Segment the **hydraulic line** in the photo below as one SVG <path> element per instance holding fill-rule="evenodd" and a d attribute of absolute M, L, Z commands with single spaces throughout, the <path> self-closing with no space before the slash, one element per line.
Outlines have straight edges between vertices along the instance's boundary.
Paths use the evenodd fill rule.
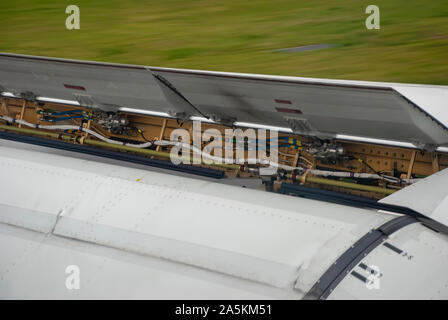
<path fill-rule="evenodd" d="M 350 178 L 384 180 L 389 182 L 400 183 L 398 182 L 411 183 L 415 182 L 419 179 L 398 179 L 394 177 L 383 176 L 378 174 L 362 173 L 344 172 L 340 171 L 340 172 L 317 170 L 284 165 L 265 159 L 252 158 L 245 160 L 249 163 L 265 165 L 271 166 L 275 168 L 282 169 L 288 171 L 303 171 L 301 172 L 309 171 L 311 174 L 319 176 L 345 177 Z M 208 154 L 197 148 L 188 144 L 182 143 L 177 143 L 180 145 L 191 150 L 199 155 L 208 159 L 219 163 L 225 161 L 226 159 Z"/>
<path fill-rule="evenodd" d="M 150 156 L 155 156 L 165 158 L 171 158 L 171 154 L 168 152 L 162 152 L 149 149 L 145 149 L 133 147 L 132 145 L 119 143 L 120 144 L 113 144 L 105 142 L 87 138 L 83 140 L 83 144 L 86 145 L 102 147 L 106 148 L 110 148 L 123 151 L 133 152 Z M 56 133 L 34 129 L 22 128 L 0 124 L 0 129 L 27 134 L 42 136 L 67 141 L 73 141 L 74 139 L 78 139 L 72 136 L 64 134 Z M 208 164 L 200 160 L 202 163 L 227 169 L 237 170 L 240 169 L 240 165 L 233 164 L 217 163 Z M 196 159 L 190 157 L 180 157 L 181 160 L 186 160 L 191 161 Z M 43 126 L 38 127 L 43 129 Z"/>
<path fill-rule="evenodd" d="M 419 179 L 400 179 L 393 177 L 394 178 L 392 181 L 391 177 L 384 176 L 378 175 L 380 174 L 360 173 L 347 172 L 339 171 L 339 172 L 319 170 L 312 170 L 314 169 L 309 170 L 305 169 L 305 171 L 309 171 L 310 173 L 314 175 L 328 177 L 326 176 L 339 177 L 351 178 L 372 179 L 380 180 L 383 179 L 392 182 L 398 182 L 413 183 L 418 181 Z"/>
<path fill-rule="evenodd" d="M 95 137 L 108 143 L 113 144 L 127 146 L 131 146 L 137 148 L 146 148 L 151 146 L 154 144 L 151 142 L 140 144 L 135 144 L 125 143 L 107 138 L 99 134 L 92 130 L 85 128 L 81 126 L 69 125 L 38 125 L 32 124 L 24 120 L 17 120 L 10 117 L 0 115 L 0 119 L 4 120 L 11 123 L 17 123 L 33 128 L 37 129 L 58 130 L 69 130 L 73 129 L 88 133 Z"/>
<path fill-rule="evenodd" d="M 385 194 L 391 194 L 397 190 L 391 189 L 346 182 L 328 179 L 317 177 L 309 176 L 305 179 L 308 182 L 347 188 L 358 190 L 375 192 Z M 86 145 L 102 147 L 144 154 L 151 156 L 156 156 L 166 158 L 170 158 L 170 153 L 157 151 L 148 149 L 141 149 L 129 146 L 110 144 L 106 142 L 99 141 L 86 138 L 83 143 Z M 69 135 L 50 132 L 33 129 L 21 128 L 0 124 L 0 129 L 27 134 L 49 137 L 66 141 L 73 141 L 73 137 Z M 228 169 L 239 169 L 240 165 L 233 165 L 218 163 L 212 164 L 213 165 Z M 301 175 L 287 174 L 287 177 L 298 182 L 302 177 Z"/>
<path fill-rule="evenodd" d="M 45 122 L 56 122 L 65 121 L 73 119 L 79 119 L 92 120 L 86 116 L 82 115 L 81 116 L 77 116 L 65 117 L 60 118 L 44 119 Z"/>
<path fill-rule="evenodd" d="M 123 143 L 115 140 L 109 139 L 94 131 L 81 126 L 67 125 L 38 125 L 32 124 L 24 120 L 19 120 L 9 117 L 0 115 L 0 118 L 8 122 L 21 124 L 36 129 L 61 130 L 69 130 L 73 129 L 88 133 L 107 143 L 119 146 L 143 149 L 155 145 L 159 145 L 166 146 L 171 145 L 176 146 L 180 146 L 193 151 L 196 154 L 213 161 L 216 164 L 224 164 L 228 165 L 228 162 L 233 162 L 233 159 L 226 159 L 219 157 L 213 156 L 195 147 L 188 144 L 176 141 L 171 141 L 161 140 L 152 142 L 148 142 L 140 144 Z M 272 162 L 266 159 L 256 159 L 258 158 L 246 160 L 250 163 L 266 165 L 291 171 L 298 168 L 277 164 L 279 163 Z"/>
<path fill-rule="evenodd" d="M 189 144 L 176 141 L 172 141 L 162 140 L 152 141 L 140 144 L 125 143 L 109 139 L 94 131 L 81 126 L 67 125 L 37 125 L 29 123 L 23 120 L 17 120 L 10 117 L 0 115 L 0 119 L 4 120 L 11 123 L 18 123 L 35 129 L 62 130 L 69 130 L 73 129 L 89 133 L 106 143 L 105 147 L 111 147 L 108 145 L 112 144 L 124 150 L 126 148 L 138 149 L 143 149 L 153 145 L 170 146 L 176 146 L 185 148 L 193 152 L 193 157 L 196 154 L 203 164 L 208 164 L 201 160 L 205 158 L 212 161 L 216 165 L 233 166 L 232 169 L 237 169 L 240 167 L 238 164 L 234 165 L 228 164 L 233 161 L 233 157 L 229 159 L 211 155 Z M 308 171 L 312 174 L 318 176 L 344 177 L 351 178 L 370 179 L 383 180 L 395 183 L 412 183 L 419 179 L 398 179 L 394 177 L 384 176 L 377 174 L 364 173 L 342 172 L 327 171 L 310 169 L 279 164 L 268 159 L 250 158 L 241 163 L 257 164 L 269 166 L 287 171 L 296 171 L 303 172 Z M 98 141 L 89 139 L 91 143 L 97 145 Z M 170 157 L 170 153 L 163 153 L 166 155 L 160 157 Z M 154 152 L 156 151 L 144 149 L 146 151 Z M 237 164 L 239 162 L 237 158 L 236 160 Z M 85 138 L 84 143 L 88 140 Z M 8 128 L 8 126 L 1 126 Z"/>
<path fill-rule="evenodd" d="M 327 179 L 319 177 L 307 176 L 305 181 L 308 182 L 320 184 L 346 188 L 358 190 L 363 191 L 367 191 L 384 194 L 388 195 L 393 193 L 397 190 L 375 186 L 366 185 L 347 182 L 337 180 Z M 302 175 L 297 175 L 287 174 L 286 176 L 291 179 L 295 182 L 300 182 L 302 178 Z"/>
<path fill-rule="evenodd" d="M 37 114 L 42 115 L 58 116 L 63 115 L 67 115 L 75 113 L 87 113 L 87 112 L 81 109 L 77 110 L 72 110 L 60 112 L 50 112 L 38 110 L 37 113 Z"/>

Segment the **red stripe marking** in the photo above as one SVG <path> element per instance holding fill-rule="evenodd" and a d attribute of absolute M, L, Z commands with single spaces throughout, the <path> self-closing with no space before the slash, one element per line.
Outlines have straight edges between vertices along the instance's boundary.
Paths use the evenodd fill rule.
<path fill-rule="evenodd" d="M 276 103 L 287 104 L 292 104 L 292 102 L 290 100 L 276 99 L 275 100 Z"/>
<path fill-rule="evenodd" d="M 282 108 L 276 107 L 277 112 L 287 113 L 302 114 L 302 111 L 298 109 Z"/>
<path fill-rule="evenodd" d="M 70 89 L 79 90 L 86 91 L 86 89 L 82 86 L 72 85 L 68 84 L 64 84 L 64 87 Z"/>

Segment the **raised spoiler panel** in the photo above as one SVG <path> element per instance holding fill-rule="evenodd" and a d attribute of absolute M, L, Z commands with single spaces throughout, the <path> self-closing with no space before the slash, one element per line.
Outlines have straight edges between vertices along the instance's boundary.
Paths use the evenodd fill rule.
<path fill-rule="evenodd" d="M 215 114 L 219 118 L 234 117 L 239 121 L 273 125 L 283 127 L 292 127 L 298 133 L 325 137 L 339 134 L 409 142 L 426 145 L 442 145 L 448 143 L 448 130 L 443 124 L 387 84 L 360 82 L 356 85 L 354 81 L 339 81 L 251 75 L 175 69 L 151 68 L 154 73 L 160 74 L 168 80 L 205 114 Z"/>
<path fill-rule="evenodd" d="M 158 84 L 150 72 L 143 66 L 124 65 L 35 57 L 0 54 L 0 85 L 17 95 L 28 90 L 38 96 L 75 101 L 77 96 L 90 97 L 97 103 L 96 107 L 116 111 L 120 107 L 126 107 L 150 110 L 166 111 L 168 106 L 165 98 Z"/>
<path fill-rule="evenodd" d="M 126 107 L 165 112 L 169 111 L 180 112 L 189 107 L 187 115 L 206 115 L 227 123 L 234 121 L 247 122 L 291 128 L 298 133 L 323 137 L 330 137 L 340 134 L 391 140 L 412 142 L 419 146 L 437 146 L 448 144 L 448 130 L 442 123 L 393 88 L 394 84 L 256 75 L 161 68 L 79 61 L 7 54 L 0 54 L 0 85 L 6 90 L 18 93 L 30 91 L 39 96 L 62 99 L 75 100 L 77 95 L 87 95 L 100 106 L 109 110 Z M 192 106 L 173 105 L 173 100 L 166 97 L 166 88 L 152 75 L 161 76 L 167 80 Z M 434 86 L 417 86 L 420 89 Z"/>

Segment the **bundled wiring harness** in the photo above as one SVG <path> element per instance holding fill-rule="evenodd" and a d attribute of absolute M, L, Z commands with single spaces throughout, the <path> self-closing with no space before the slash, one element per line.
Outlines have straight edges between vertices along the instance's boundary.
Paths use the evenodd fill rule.
<path fill-rule="evenodd" d="M 58 122 L 70 120 L 75 119 L 81 119 L 85 121 L 92 120 L 93 120 L 93 114 L 84 110 L 78 109 L 80 110 L 73 110 L 58 112 L 39 110 L 37 112 L 38 115 L 42 116 L 42 120 L 46 122 Z M 60 116 L 64 116 L 65 117 L 60 117 Z"/>
<path fill-rule="evenodd" d="M 35 129 L 58 130 L 74 130 L 77 132 L 85 132 L 103 141 L 111 144 L 137 148 L 147 148 L 154 145 L 163 146 L 175 146 L 187 149 L 197 155 L 217 163 L 235 163 L 234 158 L 224 158 L 212 155 L 192 145 L 178 141 L 158 140 L 150 141 L 145 138 L 142 130 L 137 129 L 147 142 L 138 144 L 117 141 L 108 138 L 90 129 L 74 125 L 47 125 L 33 124 L 23 120 L 17 120 L 11 117 L 0 115 L 0 119 L 13 124 L 16 123 Z M 388 182 L 401 184 L 402 183 L 414 183 L 419 179 L 400 179 L 395 177 L 383 175 L 377 172 L 370 166 L 364 162 L 374 173 L 358 173 L 339 171 L 331 171 L 312 169 L 301 167 L 297 167 L 279 164 L 268 159 L 251 158 L 244 161 L 250 164 L 256 164 L 294 172 L 307 173 L 318 176 L 329 177 L 350 178 L 367 179 L 384 180 Z M 235 160 L 238 164 L 238 159 Z"/>
<path fill-rule="evenodd" d="M 77 130 L 80 132 L 85 132 L 105 142 L 118 145 L 122 145 L 129 146 L 137 148 L 146 148 L 152 146 L 154 142 L 148 142 L 141 144 L 124 143 L 116 140 L 109 139 L 98 133 L 90 129 L 86 128 L 82 126 L 68 125 L 48 125 L 32 124 L 24 120 L 17 120 L 13 118 L 6 116 L 0 115 L 0 119 L 2 119 L 10 123 L 15 123 L 23 125 L 29 127 L 37 129 L 56 130 Z"/>

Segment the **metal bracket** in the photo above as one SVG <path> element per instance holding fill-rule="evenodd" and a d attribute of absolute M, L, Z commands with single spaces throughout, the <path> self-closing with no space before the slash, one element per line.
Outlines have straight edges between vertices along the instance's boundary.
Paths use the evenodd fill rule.
<path fill-rule="evenodd" d="M 194 105 L 174 86 L 165 78 L 161 75 L 155 73 L 148 69 L 149 70 L 160 87 L 169 104 L 173 109 L 169 114 L 186 121 L 194 112 L 195 112 L 208 119 L 210 118 L 203 113 Z"/>
<path fill-rule="evenodd" d="M 298 117 L 286 116 L 284 118 L 287 122 L 289 125 L 291 129 L 296 134 L 307 136 L 313 136 L 317 137 L 321 139 L 331 139 L 335 138 L 335 135 L 328 133 L 324 133 L 317 130 L 315 128 L 309 121 L 308 119 L 302 117 Z"/>
<path fill-rule="evenodd" d="M 107 112 L 112 112 L 116 113 L 120 106 L 116 105 L 108 104 L 104 104 L 95 99 L 93 96 L 85 94 L 73 93 L 72 93 L 76 101 L 78 101 L 79 105 L 85 107 L 92 109 L 95 109 Z"/>
<path fill-rule="evenodd" d="M 30 91 L 20 92 L 20 98 L 21 96 L 24 100 L 28 101 L 32 101 L 35 102 L 37 97 L 37 95 Z"/>

